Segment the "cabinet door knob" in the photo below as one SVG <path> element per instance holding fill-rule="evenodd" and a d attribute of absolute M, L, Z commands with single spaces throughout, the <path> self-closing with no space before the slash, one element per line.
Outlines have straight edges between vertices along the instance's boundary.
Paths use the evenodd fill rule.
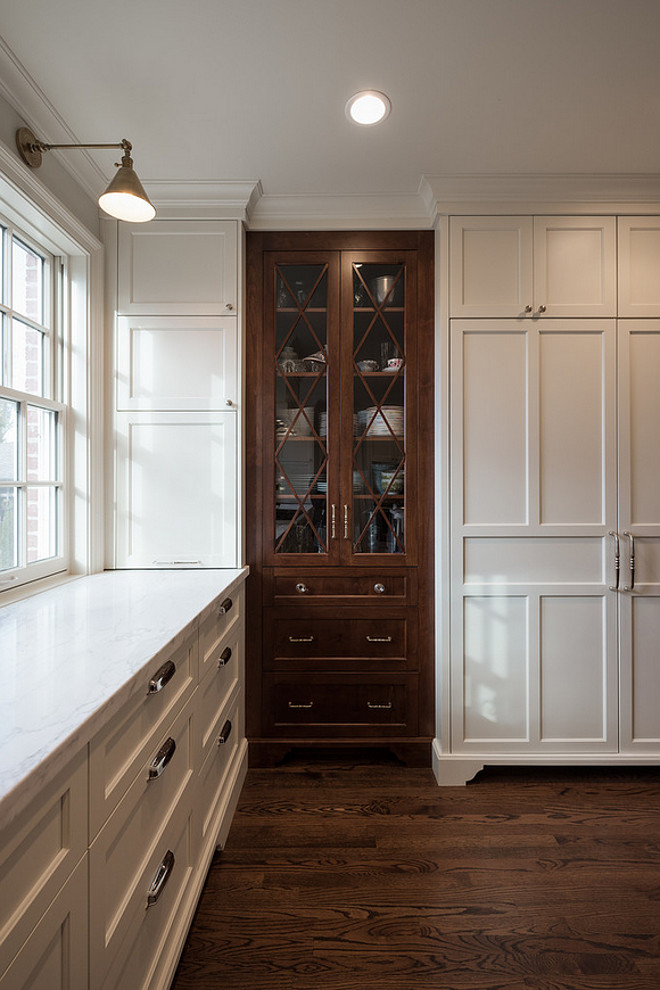
<path fill-rule="evenodd" d="M 538 312 L 541 313 L 542 313 L 546 312 L 546 306 L 544 305 L 540 305 L 538 308 Z"/>
<path fill-rule="evenodd" d="M 295 587 L 296 587 L 296 591 L 301 594 L 305 594 L 308 590 L 307 586 L 303 583 L 297 583 Z"/>
<path fill-rule="evenodd" d="M 386 589 L 385 585 L 381 583 L 376 583 L 373 590 L 378 594 L 382 594 L 385 593 Z"/>
<path fill-rule="evenodd" d="M 226 309 L 230 311 L 234 310 L 232 309 L 234 308 L 232 303 L 226 303 Z"/>
<path fill-rule="evenodd" d="M 234 403 L 233 404 L 233 400 L 229 399 L 227 399 L 226 401 L 226 405 L 229 407 L 232 407 Z"/>
<path fill-rule="evenodd" d="M 525 306 L 524 312 L 527 313 L 531 313 L 532 311 L 532 306 L 528 304 L 528 305 Z"/>

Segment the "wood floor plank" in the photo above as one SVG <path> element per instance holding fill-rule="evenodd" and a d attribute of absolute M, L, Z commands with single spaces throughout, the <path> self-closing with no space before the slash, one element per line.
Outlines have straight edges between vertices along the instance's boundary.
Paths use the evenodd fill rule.
<path fill-rule="evenodd" d="M 430 772 L 377 761 L 369 765 L 336 756 L 330 761 L 300 759 L 275 770 L 250 770 L 225 850 L 214 859 L 171 990 L 424 990 L 658 990 L 660 986 L 660 770 L 653 768 L 510 768 L 486 771 L 465 788 L 438 788 Z"/>

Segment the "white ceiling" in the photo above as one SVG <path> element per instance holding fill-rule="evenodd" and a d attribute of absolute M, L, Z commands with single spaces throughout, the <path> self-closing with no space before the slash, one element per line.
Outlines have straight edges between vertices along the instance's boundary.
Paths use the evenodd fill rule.
<path fill-rule="evenodd" d="M 660 173 L 660 0 L 185 0 L 0 0 L 0 32 L 32 95 L 18 110 L 45 129 L 44 140 L 115 141 L 127 136 L 133 143 L 136 169 L 144 183 L 259 180 L 264 197 L 417 197 L 423 175 L 475 173 Z M 392 114 L 381 126 L 361 129 L 347 121 L 343 108 L 348 97 L 362 88 L 380 88 L 392 99 Z M 96 171 L 86 184 L 100 186 L 113 173 L 113 152 L 93 152 Z"/>

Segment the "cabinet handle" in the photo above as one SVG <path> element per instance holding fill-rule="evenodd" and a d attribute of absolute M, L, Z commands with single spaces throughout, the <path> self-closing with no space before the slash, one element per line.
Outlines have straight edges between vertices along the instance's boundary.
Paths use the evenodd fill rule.
<path fill-rule="evenodd" d="M 218 614 L 223 615 L 229 612 L 233 605 L 233 602 L 231 598 L 226 598 L 221 604 L 218 609 Z"/>
<path fill-rule="evenodd" d="M 331 510 L 331 538 L 336 540 L 336 505 L 332 503 Z"/>
<path fill-rule="evenodd" d="M 174 675 L 176 671 L 176 667 L 173 661 L 168 661 L 162 665 L 150 680 L 147 694 L 155 694 L 160 692 Z"/>
<path fill-rule="evenodd" d="M 217 665 L 219 669 L 224 667 L 228 663 L 231 658 L 232 654 L 232 648 L 226 647 L 219 656 Z"/>
<path fill-rule="evenodd" d="M 175 858 L 172 851 L 168 850 L 162 862 L 159 867 L 147 893 L 147 908 L 151 906 L 157 902 L 170 876 L 175 863 Z"/>
<path fill-rule="evenodd" d="M 527 313 L 531 313 L 533 308 L 532 306 L 528 304 L 528 305 L 525 306 L 524 312 Z"/>
<path fill-rule="evenodd" d="M 169 560 L 163 559 L 157 559 L 153 561 L 153 566 L 186 566 L 190 567 L 195 566 L 202 566 L 202 560 L 191 560 L 173 559 Z"/>
<path fill-rule="evenodd" d="M 546 312 L 546 305 L 539 305 L 538 310 L 539 313 L 543 313 Z"/>
<path fill-rule="evenodd" d="M 635 584 L 635 551 L 634 538 L 632 533 L 625 531 L 623 535 L 629 539 L 630 546 L 629 551 L 629 559 L 630 581 L 629 586 L 624 587 L 623 591 L 633 591 Z"/>
<path fill-rule="evenodd" d="M 348 505 L 344 505 L 344 539 L 349 539 L 349 510 Z"/>
<path fill-rule="evenodd" d="M 303 583 L 297 583 L 295 587 L 295 589 L 298 593 L 302 594 L 306 594 L 308 590 L 307 586 Z"/>
<path fill-rule="evenodd" d="M 176 750 L 176 744 L 174 739 L 169 737 L 161 747 L 153 759 L 149 767 L 148 776 L 149 781 L 159 778 L 166 767 L 171 760 Z"/>
<path fill-rule="evenodd" d="M 228 740 L 230 736 L 232 728 L 232 724 L 230 720 L 227 720 L 224 724 L 220 732 L 217 742 L 218 747 L 224 745 Z"/>
<path fill-rule="evenodd" d="M 610 531 L 609 536 L 613 537 L 615 542 L 614 544 L 615 550 L 614 558 L 615 572 L 615 584 L 612 586 L 608 586 L 610 591 L 619 591 L 620 569 L 620 542 L 618 533 L 614 531 Z"/>
<path fill-rule="evenodd" d="M 385 585 L 381 583 L 376 583 L 373 589 L 377 594 L 381 594 L 385 593 L 386 589 Z"/>
<path fill-rule="evenodd" d="M 366 640 L 371 643 L 388 643 L 392 642 L 392 636 L 378 637 L 371 636 L 367 635 Z"/>
<path fill-rule="evenodd" d="M 314 702 L 312 701 L 308 703 L 296 703 L 289 701 L 287 706 L 291 709 L 312 709 Z"/>
<path fill-rule="evenodd" d="M 297 637 L 289 636 L 288 638 L 290 643 L 309 643 L 313 642 L 315 637 L 313 635 L 306 637 Z"/>
<path fill-rule="evenodd" d="M 226 309 L 230 311 L 234 310 L 232 309 L 234 308 L 232 303 L 226 303 Z"/>
<path fill-rule="evenodd" d="M 367 700 L 367 707 L 372 710 L 391 710 L 393 706 L 391 702 L 385 704 L 381 704 L 373 703 Z"/>

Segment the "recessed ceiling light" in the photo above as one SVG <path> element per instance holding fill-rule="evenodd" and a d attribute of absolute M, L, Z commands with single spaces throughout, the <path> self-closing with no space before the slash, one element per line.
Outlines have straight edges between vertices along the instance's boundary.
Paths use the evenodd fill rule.
<path fill-rule="evenodd" d="M 385 94 L 372 90 L 358 92 L 348 100 L 345 108 L 346 116 L 351 120 L 359 124 L 368 126 L 380 122 L 389 115 L 391 108 L 390 100 Z"/>

